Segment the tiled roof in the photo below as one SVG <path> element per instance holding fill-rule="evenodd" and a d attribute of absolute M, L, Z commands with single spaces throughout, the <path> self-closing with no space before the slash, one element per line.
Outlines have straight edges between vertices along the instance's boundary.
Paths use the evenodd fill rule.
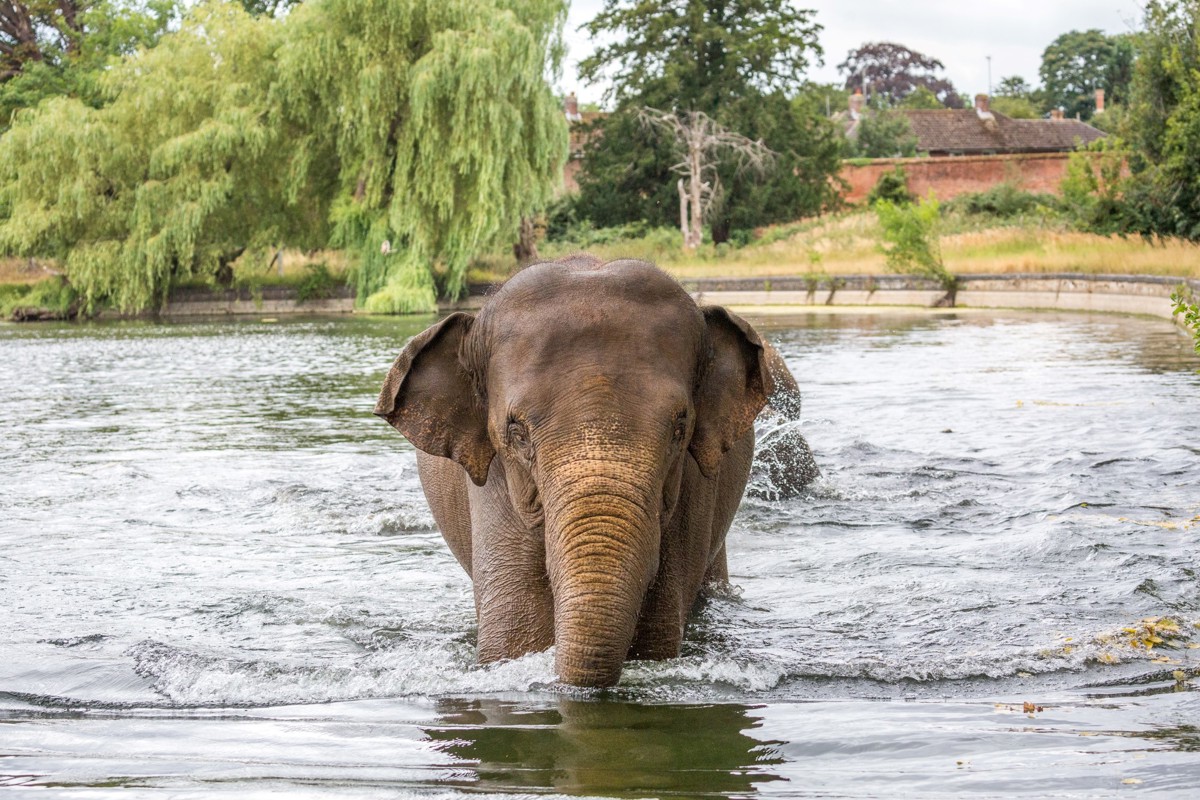
<path fill-rule="evenodd" d="M 1087 144 L 1105 136 L 1103 132 L 1086 123 L 1074 119 L 1055 120 L 1051 119 L 1019 120 L 994 112 L 982 114 L 973 109 L 947 110 L 909 110 L 903 112 L 910 122 L 918 141 L 918 150 L 925 152 L 983 153 L 1040 152 L 1060 152 L 1074 150 L 1078 144 Z"/>

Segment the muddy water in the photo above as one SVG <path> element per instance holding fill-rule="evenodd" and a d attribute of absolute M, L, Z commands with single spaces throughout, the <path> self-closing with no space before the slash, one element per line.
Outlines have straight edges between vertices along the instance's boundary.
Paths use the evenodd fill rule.
<path fill-rule="evenodd" d="M 729 535 L 733 590 L 698 613 L 680 660 L 630 667 L 618 690 L 596 697 L 557 688 L 546 653 L 487 668 L 474 666 L 470 586 L 432 527 L 406 443 L 369 413 L 384 371 L 403 341 L 429 321 L 372 320 L 0 327 L 0 785 L 40 796 L 448 796 L 484 792 L 627 796 L 1115 796 L 1131 792 L 1188 797 L 1200 784 L 1200 628 L 1200 365 L 1181 336 L 1163 321 L 1083 315 L 781 316 L 759 320 L 805 388 L 803 426 L 825 474 L 804 497 L 786 502 L 747 498 Z"/>

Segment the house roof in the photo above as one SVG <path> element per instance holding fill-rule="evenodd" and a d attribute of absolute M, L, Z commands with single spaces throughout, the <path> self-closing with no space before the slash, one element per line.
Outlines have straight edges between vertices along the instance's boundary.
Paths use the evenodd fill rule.
<path fill-rule="evenodd" d="M 910 122 L 918 141 L 918 150 L 933 153 L 964 153 L 1060 152 L 1074 150 L 1080 144 L 1086 145 L 1107 135 L 1089 124 L 1074 119 L 1014 119 L 996 112 L 980 112 L 973 109 L 944 109 L 940 110 L 907 110 L 903 112 Z"/>

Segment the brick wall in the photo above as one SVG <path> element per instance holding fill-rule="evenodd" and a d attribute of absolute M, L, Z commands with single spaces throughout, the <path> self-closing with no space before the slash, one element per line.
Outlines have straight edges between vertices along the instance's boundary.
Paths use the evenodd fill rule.
<path fill-rule="evenodd" d="M 909 190 L 923 198 L 932 189 L 939 200 L 946 200 L 963 193 L 983 191 L 1007 181 L 1014 183 L 1024 190 L 1042 193 L 1058 193 L 1069 157 L 1068 153 L 1034 154 L 882 159 L 860 166 L 847 163 L 842 166 L 840 176 L 849 186 L 843 197 L 849 203 L 863 202 L 882 174 L 901 164 L 907 174 Z"/>

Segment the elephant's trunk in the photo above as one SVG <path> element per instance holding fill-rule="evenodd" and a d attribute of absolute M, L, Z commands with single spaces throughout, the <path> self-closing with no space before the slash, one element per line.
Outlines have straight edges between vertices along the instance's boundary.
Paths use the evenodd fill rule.
<path fill-rule="evenodd" d="M 658 568 L 660 532 L 656 493 L 640 483 L 653 483 L 644 475 L 637 481 L 628 463 L 573 464 L 558 489 L 545 497 L 547 566 L 554 599 L 556 656 L 556 672 L 562 682 L 590 688 L 616 685 L 635 633 L 638 616 L 645 594 Z"/>

